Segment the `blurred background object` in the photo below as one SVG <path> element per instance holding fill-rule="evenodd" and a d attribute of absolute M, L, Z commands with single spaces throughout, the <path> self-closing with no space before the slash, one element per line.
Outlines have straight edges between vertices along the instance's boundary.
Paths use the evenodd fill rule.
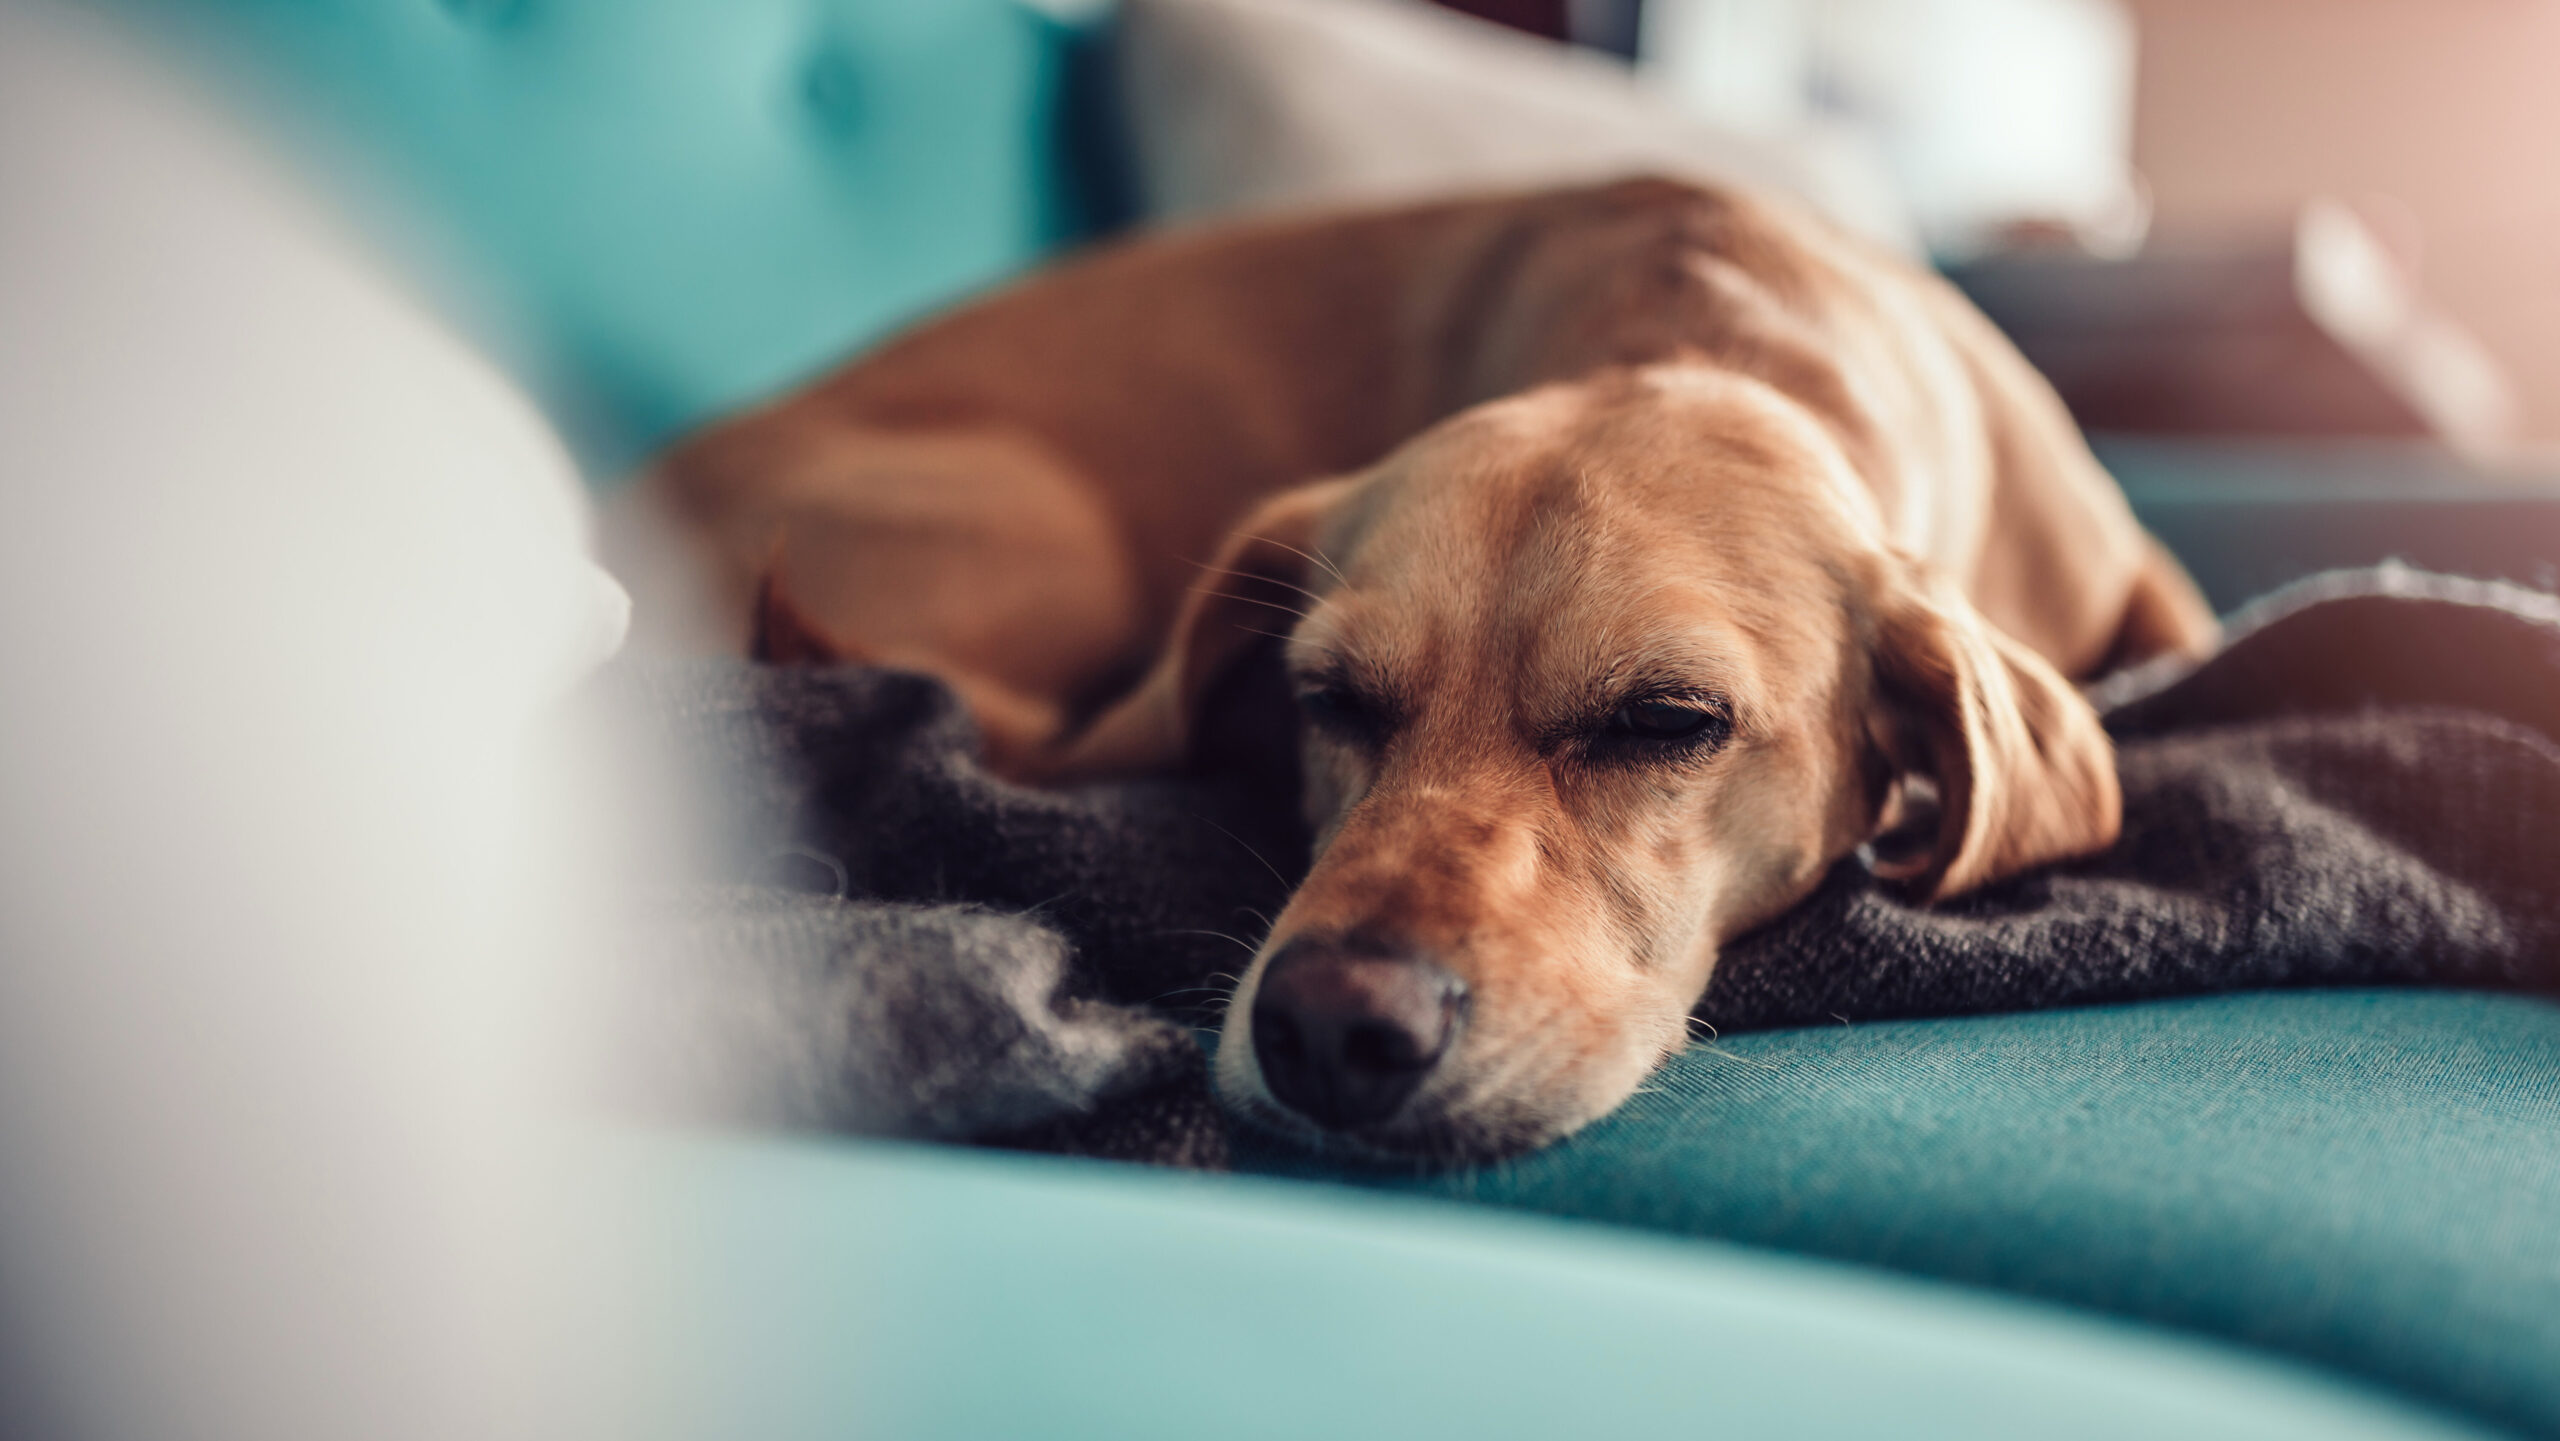
<path fill-rule="evenodd" d="M 2164 234 L 2215 236 L 2278 223 L 2317 197 L 2343 197 L 2369 220 L 2387 216 L 2387 238 L 2426 295 L 2473 335 L 2514 382 L 2523 440 L 2537 448 L 2560 441 L 2560 165 L 2552 164 L 2550 136 L 2560 131 L 2560 7 L 2528 0 L 2493 0 L 2451 5 L 2421 0 L 2250 0 L 2129 0 L 2143 49 L 2136 98 L 2135 152 Z"/>
<path fill-rule="evenodd" d="M 566 453 L 528 401 L 385 274 L 292 179 L 94 17 L 27 0 L 0 0 L 0 1374 L 0 1435 L 36 1439 L 185 1436 L 256 1441 L 583 1435 L 569 1381 L 607 1308 L 590 1312 L 570 1103 L 586 979 L 585 873 L 610 825 L 564 783 L 593 739 L 559 715 L 559 699 L 618 643 L 624 597 L 583 554 L 582 497 Z"/>
<path fill-rule="evenodd" d="M 1474 191 L 1577 183 L 1659 172 L 1790 196 L 1871 240 L 1916 257 L 1922 246 L 1890 173 L 1860 131 L 1816 118 L 1749 131 L 1684 110 L 1662 91 L 1638 83 L 1621 60 L 1539 41 L 1425 6 L 1361 0 L 1125 0 L 1118 8 L 1115 75 L 1144 214 L 1164 222 L 1246 211 L 1385 203 Z"/>
<path fill-rule="evenodd" d="M 1642 6 L 1636 60 L 1641 71 L 1696 112 L 1751 132 L 1801 125 L 1817 114 L 1854 125 L 1875 137 L 1930 248 L 1940 256 L 1965 256 L 1998 246 L 2003 233 L 2023 223 L 2060 226 L 2095 250 L 2120 251 L 2140 243 L 2144 205 L 2130 165 L 2135 45 L 2132 24 L 2113 0 L 1649 0 Z"/>
<path fill-rule="evenodd" d="M 2466 456 L 2494 462 L 2505 456 L 2517 438 L 2516 402 L 2505 374 L 2474 338 L 2420 294 L 2415 279 L 2353 209 L 2320 200 L 2304 207 L 2291 226 L 2231 235 L 2216 243 L 2158 242 L 2133 255 L 2107 259 L 2066 247 L 2025 248 L 1952 265 L 1948 273 L 2055 385 L 2083 427 L 2095 430 L 2213 435 L 2430 436 Z"/>
<path fill-rule="evenodd" d="M 2560 39 L 2546 6 L 2351 0 L 2313 14 L 2291 0 L 1474 0 L 951 0 L 927 6 L 558 0 L 380 5 L 347 0 L 114 0 L 227 71 L 298 147 L 321 156 L 561 423 L 592 479 L 608 485 L 679 430 L 786 386 L 869 339 L 1077 240 L 1135 221 L 1664 170 L 1791 192 L 1863 234 L 1955 264 L 2030 345 L 2214 377 L 2215 414 L 2127 406 L 2136 385 L 2063 386 L 2089 423 L 2163 433 L 2289 433 L 2306 412 L 2272 367 L 2224 349 L 2254 321 L 2199 316 L 2186 279 L 2198 266 L 2270 276 L 2315 202 L 2341 200 L 2388 250 L 2413 317 L 2390 346 L 2346 341 L 2310 311 L 2286 322 L 2323 371 L 2371 373 L 2322 388 L 2317 431 L 2440 434 L 2475 456 L 2560 436 L 2560 188 L 2523 138 L 2560 126 L 2539 80 Z M 2133 264 L 2087 282 L 2166 316 L 2134 340 L 2072 334 L 2086 312 L 2018 309 L 2072 253 Z M 2272 278 L 2236 306 L 2265 316 L 2297 287 Z M 633 111 L 618 87 L 650 73 L 654 104 Z M 2010 281 L 2000 268 L 2026 251 L 2043 267 Z"/>
<path fill-rule="evenodd" d="M 1654 87 L 1690 114 L 1744 135 L 1781 136 L 1824 125 L 1853 127 L 1876 143 L 1932 252 L 1956 257 L 1996 246 L 2004 233 L 2021 224 L 2060 225 L 2097 248 L 2119 251 L 2139 243 L 2147 208 L 2130 166 L 2135 42 L 2131 20 L 2115 0 L 1440 0 L 1443 4 L 1513 28 L 1621 55 Z"/>
<path fill-rule="evenodd" d="M 2432 4 L 2427 0 L 1914 0 L 1629 0 L 1606 4 L 1440 2 L 1629 57 L 1688 103 L 1755 131 L 1816 112 L 1874 127 L 1923 234 L 2041 363 L 2049 357 L 2086 424 L 2164 433 L 2432 434 L 2503 470 L 2560 440 L 2560 177 L 2542 138 L 2560 130 L 2560 9 L 2533 3 Z M 2311 251 L 2343 256 L 2363 243 L 2322 241 L 2343 209 L 2388 252 L 2400 317 L 2387 344 L 2320 310 L 2328 264 L 2297 265 Z M 2127 310 L 2157 309 L 2140 334 L 2075 328 Z M 2140 260 L 2123 268 L 2074 268 L 2056 248 L 2110 261 Z M 2006 264 L 2021 248 L 2043 252 L 2017 274 Z M 2048 303 L 2082 287 L 2106 298 Z"/>
<path fill-rule="evenodd" d="M 1092 165 L 1060 163 L 1087 135 L 1059 118 L 1097 108 L 1072 90 L 1083 31 L 1074 22 L 1006 0 L 786 5 L 742 0 L 122 0 L 105 6 L 176 46 L 370 222 L 370 230 L 533 389 L 594 478 L 608 482 L 683 429 L 776 390 L 948 297 L 996 281 L 1093 228 Z"/>

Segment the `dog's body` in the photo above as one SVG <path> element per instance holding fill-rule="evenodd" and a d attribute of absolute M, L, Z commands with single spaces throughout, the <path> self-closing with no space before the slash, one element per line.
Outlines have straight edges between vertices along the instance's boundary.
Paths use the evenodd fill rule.
<path fill-rule="evenodd" d="M 1938 895 L 2110 842 L 2117 804 L 2110 751 L 2067 677 L 2210 642 L 2212 620 L 2181 572 L 2142 532 L 2046 386 L 1952 290 L 1776 209 L 1685 184 L 1636 181 L 1604 188 L 1164 236 L 1092 255 L 909 335 L 803 393 L 687 442 L 657 472 L 650 497 L 704 539 L 743 639 L 754 594 L 768 652 L 921 668 L 951 680 L 982 723 L 991 765 L 1035 780 L 1176 766 L 1198 751 L 1204 700 L 1244 655 L 1278 646 L 1306 712 L 1304 786 L 1319 859 L 1238 992 L 1256 1042 L 1221 1047 L 1221 1088 L 1264 1118 L 1402 1152 L 1484 1153 L 1547 1139 L 1616 1104 L 1680 1037 L 1721 944 L 1798 901 L 1830 864 L 1884 832 L 1925 832 L 1907 857 L 1885 842 L 1880 867 Z"/>

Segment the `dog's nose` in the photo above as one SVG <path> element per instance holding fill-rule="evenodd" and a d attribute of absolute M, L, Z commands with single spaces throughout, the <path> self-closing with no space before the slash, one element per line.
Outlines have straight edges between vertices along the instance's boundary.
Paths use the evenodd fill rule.
<path fill-rule="evenodd" d="M 1457 976 L 1427 960 L 1377 947 L 1304 938 L 1290 943 L 1271 959 L 1257 992 L 1251 1015 L 1253 1045 L 1266 1085 L 1276 1100 L 1330 1130 L 1372 1124 L 1393 1114 L 1420 1085 L 1456 1039 L 1467 1009 L 1468 989 Z"/>

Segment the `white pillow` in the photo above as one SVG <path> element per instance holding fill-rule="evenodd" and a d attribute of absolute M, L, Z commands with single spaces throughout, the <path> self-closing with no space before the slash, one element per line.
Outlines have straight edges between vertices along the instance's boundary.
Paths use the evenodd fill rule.
<path fill-rule="evenodd" d="M 13 1304 L 78 1435 L 257 1437 L 271 1441 L 558 1434 L 517 1414 L 529 1380 L 573 1370 L 552 1339 L 570 1336 L 553 1167 L 566 1165 L 555 1073 L 569 1050 L 584 861 L 610 832 L 549 785 L 594 748 L 553 728 L 563 690 L 613 646 L 623 600 L 582 552 L 582 501 L 567 453 L 519 393 L 382 274 L 297 187 L 89 10 L 0 0 L 0 1259 Z"/>
<path fill-rule="evenodd" d="M 1638 83 L 1626 67 L 1604 56 L 1542 41 L 1413 0 L 1122 0 L 1117 41 L 1117 81 L 1147 210 L 1156 219 L 1181 220 L 1219 213 L 1379 202 L 1657 173 L 1742 185 L 1795 197 L 1839 223 L 1907 254 L 1919 254 L 1916 232 L 1879 160 L 1850 128 L 1816 123 L 1784 137 L 1747 136 L 1690 119 Z"/>

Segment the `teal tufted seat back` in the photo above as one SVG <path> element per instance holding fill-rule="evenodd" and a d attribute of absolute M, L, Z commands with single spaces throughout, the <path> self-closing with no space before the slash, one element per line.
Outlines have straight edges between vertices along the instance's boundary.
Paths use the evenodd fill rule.
<path fill-rule="evenodd" d="M 680 430 L 793 383 L 898 323 L 1017 270 L 1084 228 L 1086 190 L 1068 156 L 1066 112 L 1080 29 L 1011 0 L 108 0 L 194 57 L 216 57 L 294 137 L 348 181 L 482 318 L 573 438 L 592 475 L 606 481 Z"/>

